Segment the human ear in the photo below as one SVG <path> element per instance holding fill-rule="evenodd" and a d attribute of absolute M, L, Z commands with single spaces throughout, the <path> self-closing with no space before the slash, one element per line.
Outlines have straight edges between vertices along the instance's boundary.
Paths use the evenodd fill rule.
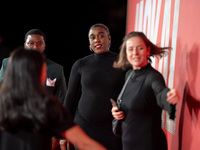
<path fill-rule="evenodd" d="M 26 48 L 26 41 L 24 44 L 24 48 Z"/>
<path fill-rule="evenodd" d="M 109 34 L 108 39 L 109 37 L 109 43 L 111 43 L 111 36 Z"/>

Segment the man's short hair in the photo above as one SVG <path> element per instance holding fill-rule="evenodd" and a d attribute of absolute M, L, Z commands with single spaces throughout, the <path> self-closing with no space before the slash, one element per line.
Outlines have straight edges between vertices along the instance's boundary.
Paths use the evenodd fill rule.
<path fill-rule="evenodd" d="M 25 36 L 25 42 L 28 36 L 29 35 L 33 35 L 34 34 L 43 36 L 43 37 L 46 42 L 46 38 L 44 34 L 41 30 L 37 29 L 32 29 L 28 31 Z"/>

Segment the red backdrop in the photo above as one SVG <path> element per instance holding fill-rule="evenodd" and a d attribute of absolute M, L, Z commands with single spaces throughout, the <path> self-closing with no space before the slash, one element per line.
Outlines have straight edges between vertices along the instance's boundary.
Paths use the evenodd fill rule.
<path fill-rule="evenodd" d="M 127 23 L 127 34 L 131 31 L 143 31 L 151 41 L 162 46 L 171 46 L 173 49 L 167 56 L 162 59 L 154 59 L 152 65 L 163 74 L 167 85 L 171 88 L 176 88 L 181 96 L 181 101 L 178 103 L 176 117 L 175 121 L 170 120 L 165 112 L 162 114 L 163 121 L 162 126 L 167 138 L 169 150 L 200 150 L 200 75 L 200 10 L 200 0 L 190 0 L 192 1 L 184 0 L 128 0 Z"/>

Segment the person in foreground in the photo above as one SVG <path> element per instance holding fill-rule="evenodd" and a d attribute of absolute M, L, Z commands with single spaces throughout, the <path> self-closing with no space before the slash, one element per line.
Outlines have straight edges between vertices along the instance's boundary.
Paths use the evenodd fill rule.
<path fill-rule="evenodd" d="M 63 66 L 54 62 L 51 60 L 46 58 L 47 70 L 47 77 L 46 82 L 44 85 L 47 91 L 58 97 L 61 103 L 63 103 L 65 96 L 66 90 L 67 90 L 65 78 L 64 73 Z M 25 35 L 25 39 L 24 46 L 27 50 L 32 49 L 39 51 L 39 52 L 44 54 L 46 47 L 46 37 L 44 33 L 41 30 L 37 29 L 30 29 Z M 0 71 L 0 82 L 3 80 L 4 76 L 4 74 L 9 58 L 4 58 L 2 64 Z"/>
<path fill-rule="evenodd" d="M 46 82 L 44 85 L 47 91 L 54 95 L 58 97 L 61 103 L 65 102 L 64 101 L 65 95 L 67 89 L 66 84 L 64 73 L 63 66 L 54 62 L 51 60 L 46 58 L 47 70 L 47 77 Z M 25 39 L 24 46 L 27 50 L 32 49 L 44 54 L 44 53 L 46 49 L 46 37 L 44 33 L 41 30 L 37 29 L 30 29 L 25 35 Z M 3 58 L 2 65 L 0 71 L 0 82 L 2 81 L 4 77 L 4 73 L 8 62 L 9 61 L 9 57 L 4 59 Z M 59 147 L 59 139 L 56 139 L 54 136 L 52 139 L 52 145 L 53 149 L 56 149 L 56 147 Z"/>
<path fill-rule="evenodd" d="M 81 149 L 95 150 L 106 150 L 103 146 L 86 135 L 80 127 L 74 124 L 71 118 L 63 107 L 58 98 L 46 92 L 43 85 L 46 80 L 46 70 L 47 68 L 44 56 L 40 52 L 33 50 L 25 50 L 24 48 L 20 48 L 13 51 L 11 54 L 0 89 L 0 149 L 5 150 L 51 150 L 51 140 L 52 136 L 62 136 Z"/>
<path fill-rule="evenodd" d="M 121 69 L 116 69 L 112 67 L 118 56 L 117 54 L 110 51 L 111 40 L 111 36 L 108 28 L 103 24 L 97 24 L 90 27 L 88 36 L 90 45 L 89 46 L 94 53 L 78 60 L 74 64 L 72 68 L 70 76 L 68 85 L 68 89 L 64 103 L 64 105 L 74 117 L 74 121 L 91 137 L 96 140 L 110 150 L 122 150 L 121 138 L 115 136 L 112 132 L 112 125 L 111 125 L 113 118 L 110 112 L 112 106 L 110 102 L 110 98 L 116 99 L 124 83 L 125 74 L 126 72 Z M 80 97 L 76 96 L 80 94 Z"/>
<path fill-rule="evenodd" d="M 127 77 L 130 73 L 134 73 L 133 74 L 130 79 L 122 96 L 120 109 L 114 105 L 112 109 L 112 114 L 115 119 L 122 120 L 122 136 L 123 150 L 163 150 L 167 150 L 167 144 L 166 139 L 161 127 L 161 115 L 162 109 L 166 110 L 169 114 L 171 119 L 174 119 L 175 113 L 175 106 L 179 100 L 179 96 L 178 92 L 174 89 L 170 90 L 166 86 L 162 75 L 152 67 L 150 63 L 151 61 L 150 56 L 162 56 L 166 53 L 166 49 L 172 49 L 168 47 L 161 48 L 155 45 L 141 32 L 132 32 L 125 36 L 120 52 L 119 58 L 114 64 L 114 68 L 125 68 L 131 65 L 133 69 L 127 72 Z"/>

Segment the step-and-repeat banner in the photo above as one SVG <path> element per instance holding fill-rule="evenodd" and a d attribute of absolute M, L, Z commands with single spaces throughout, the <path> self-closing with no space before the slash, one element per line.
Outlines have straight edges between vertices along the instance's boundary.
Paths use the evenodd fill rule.
<path fill-rule="evenodd" d="M 180 94 L 181 100 L 177 106 L 176 120 L 170 120 L 167 113 L 163 110 L 162 117 L 162 127 L 166 134 L 169 150 L 199 150 L 200 146 L 200 74 L 200 0 L 128 0 L 127 21 L 127 33 L 134 31 L 143 31 L 153 43 L 163 47 L 168 46 L 172 47 L 173 49 L 168 55 L 160 59 L 154 57 L 152 65 L 163 74 L 167 85 L 170 88 L 176 88 Z"/>

